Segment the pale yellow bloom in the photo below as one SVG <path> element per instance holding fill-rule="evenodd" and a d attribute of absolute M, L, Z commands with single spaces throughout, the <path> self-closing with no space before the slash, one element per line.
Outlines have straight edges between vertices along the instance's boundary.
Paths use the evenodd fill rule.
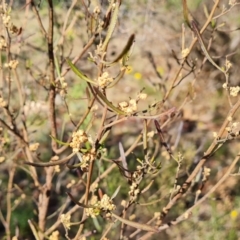
<path fill-rule="evenodd" d="M 147 94 L 145 93 L 141 93 L 138 95 L 139 99 L 143 100 L 147 98 Z"/>
<path fill-rule="evenodd" d="M 66 229 L 70 229 L 71 224 L 70 221 L 71 216 L 70 215 L 62 214 L 60 218 L 61 223 L 63 224 Z"/>
<path fill-rule="evenodd" d="M 182 57 L 184 58 L 188 56 L 190 51 L 189 52 L 189 48 L 186 48 L 182 50 Z"/>
<path fill-rule="evenodd" d="M 79 152 L 80 148 L 82 143 L 84 143 L 88 141 L 88 137 L 86 133 L 82 130 L 78 130 L 77 132 L 73 132 L 72 136 L 72 140 L 70 144 L 70 148 L 71 146 L 73 150 L 73 152 Z"/>
<path fill-rule="evenodd" d="M 104 88 L 108 86 L 106 85 L 109 85 L 112 81 L 113 83 L 113 78 L 109 76 L 109 73 L 108 72 L 104 72 L 102 75 L 102 76 L 99 77 L 97 81 L 98 81 L 98 83 L 99 87 Z"/>
<path fill-rule="evenodd" d="M 57 231 L 55 231 L 50 235 L 49 240 L 58 240 L 59 238 L 59 232 Z"/>
<path fill-rule="evenodd" d="M 5 157 L 0 157 L 0 163 L 1 163 L 5 161 Z"/>
<path fill-rule="evenodd" d="M 134 77 L 137 81 L 138 80 L 142 79 L 142 74 L 138 72 L 137 71 L 134 75 Z"/>
<path fill-rule="evenodd" d="M 234 87 L 230 87 L 230 95 L 234 97 L 236 97 L 238 94 L 240 90 L 240 87 L 238 86 Z"/>
<path fill-rule="evenodd" d="M 34 144 L 30 144 L 29 149 L 31 152 L 35 152 L 38 148 L 40 144 L 38 143 L 32 143 Z"/>
<path fill-rule="evenodd" d="M 232 210 L 230 214 L 232 220 L 235 220 L 238 216 L 238 211 L 234 210 Z"/>

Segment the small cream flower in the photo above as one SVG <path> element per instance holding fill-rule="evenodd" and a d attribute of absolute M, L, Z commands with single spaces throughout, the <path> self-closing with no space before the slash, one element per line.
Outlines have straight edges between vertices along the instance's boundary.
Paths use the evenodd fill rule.
<path fill-rule="evenodd" d="M 57 231 L 55 231 L 50 235 L 49 240 L 58 240 L 59 238 L 59 232 Z"/>
<path fill-rule="evenodd" d="M 189 52 L 189 48 L 186 48 L 182 50 L 182 54 L 181 52 L 183 58 L 187 57 L 188 56 L 190 51 Z"/>
<path fill-rule="evenodd" d="M 100 7 L 98 6 L 96 6 L 93 11 L 94 13 L 99 14 L 101 11 Z"/>
<path fill-rule="evenodd" d="M 109 85 L 112 81 L 113 83 L 113 78 L 109 76 L 109 73 L 108 72 L 104 72 L 102 75 L 102 76 L 99 77 L 97 81 L 98 81 L 98 83 L 99 87 L 104 88 L 108 86 L 106 85 Z"/>
<path fill-rule="evenodd" d="M 236 97 L 238 94 L 240 90 L 240 87 L 238 86 L 234 87 L 230 87 L 230 95 L 234 97 Z"/>
<path fill-rule="evenodd" d="M 4 66 L 7 68 L 7 67 L 11 69 L 16 69 L 19 62 L 17 61 L 19 60 L 11 60 L 10 62 L 5 64 Z"/>
<path fill-rule="evenodd" d="M 67 186 L 65 187 L 70 188 L 77 182 L 74 180 L 75 179 L 71 180 L 71 182 L 67 184 Z"/>
<path fill-rule="evenodd" d="M 221 86 L 225 89 L 227 89 L 227 83 L 225 83 Z"/>
<path fill-rule="evenodd" d="M 230 116 L 226 119 L 230 122 L 232 121 L 232 117 Z"/>
<path fill-rule="evenodd" d="M 8 26 L 9 22 L 10 24 L 11 18 L 9 15 L 5 14 L 2 16 L 3 24 L 6 26 Z"/>
<path fill-rule="evenodd" d="M 101 207 L 103 210 L 107 210 L 111 211 L 117 208 L 116 207 L 112 202 L 112 199 L 109 198 L 109 195 L 108 197 L 105 193 L 102 198 L 100 203 Z"/>
<path fill-rule="evenodd" d="M 227 59 L 225 63 L 226 71 L 227 71 L 232 67 L 232 63 L 228 60 Z"/>
<path fill-rule="evenodd" d="M 39 147 L 39 143 L 32 143 L 34 144 L 30 144 L 29 149 L 31 152 L 35 152 L 38 148 Z"/>
<path fill-rule="evenodd" d="M 81 144 L 86 142 L 88 141 L 88 137 L 86 133 L 82 130 L 78 130 L 77 132 L 73 132 L 72 136 L 72 140 L 70 144 L 70 148 L 71 146 L 73 150 L 73 152 L 79 152 L 80 148 L 81 148 Z"/>
<path fill-rule="evenodd" d="M 1 163 L 5 161 L 5 157 L 0 157 L 0 163 Z"/>
<path fill-rule="evenodd" d="M 70 221 L 71 216 L 70 215 L 62 214 L 60 218 L 61 223 L 63 224 L 66 229 L 70 229 L 71 224 Z"/>
<path fill-rule="evenodd" d="M 217 132 L 213 132 L 213 137 L 216 138 L 217 138 L 218 135 Z"/>
<path fill-rule="evenodd" d="M 56 173 L 60 172 L 60 166 L 58 165 L 57 164 L 54 168 L 54 169 Z"/>
<path fill-rule="evenodd" d="M 139 99 L 143 100 L 147 98 L 147 94 L 145 93 L 141 93 L 138 95 Z"/>

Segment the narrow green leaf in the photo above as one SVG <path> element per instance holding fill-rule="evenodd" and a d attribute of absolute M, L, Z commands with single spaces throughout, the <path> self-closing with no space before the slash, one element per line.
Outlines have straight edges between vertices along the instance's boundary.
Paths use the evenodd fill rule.
<path fill-rule="evenodd" d="M 121 110 L 113 105 L 111 102 L 110 103 L 101 91 L 100 91 L 96 88 L 95 90 L 97 94 L 101 99 L 111 110 L 120 115 L 126 115 L 126 113 Z"/>
<path fill-rule="evenodd" d="M 118 75 L 111 84 L 108 85 L 107 88 L 111 88 L 115 86 L 122 78 L 124 75 L 126 71 L 126 67 L 123 67 Z"/>
<path fill-rule="evenodd" d="M 115 191 L 111 197 L 111 199 L 114 199 L 117 195 L 120 190 L 121 186 L 119 185 L 117 189 Z"/>
<path fill-rule="evenodd" d="M 200 45 L 203 52 L 205 56 L 211 64 L 217 68 L 219 70 L 224 73 L 226 72 L 221 68 L 221 67 L 216 64 L 210 55 L 204 43 L 199 30 L 197 24 L 193 19 L 191 22 L 193 32 L 194 32 Z"/>
<path fill-rule="evenodd" d="M 120 1 L 119 1 L 115 3 L 112 3 L 112 12 L 113 10 L 112 15 L 110 25 L 108 29 L 108 31 L 105 39 L 102 45 L 102 50 L 105 51 L 106 51 L 106 49 L 113 33 L 117 22 L 119 9 L 120 5 Z"/>
<path fill-rule="evenodd" d="M 190 16 L 187 5 L 186 0 L 182 0 L 183 10 L 184 21 L 185 21 L 190 28 L 191 28 L 190 20 L 189 19 L 189 14 Z"/>
<path fill-rule="evenodd" d="M 129 57 L 129 53 L 131 48 L 133 44 L 135 39 L 135 35 L 133 34 L 129 37 L 128 41 L 126 45 L 118 57 L 110 63 L 107 65 L 110 65 L 117 62 L 122 59 L 126 59 L 125 60 L 123 63 L 124 67 L 125 66 L 127 58 Z"/>
<path fill-rule="evenodd" d="M 82 79 L 87 82 L 91 83 L 96 86 L 97 84 L 96 82 L 90 79 L 83 74 L 69 59 L 66 59 L 67 62 L 70 67 L 75 74 Z"/>
<path fill-rule="evenodd" d="M 61 141 L 54 137 L 50 135 L 51 138 L 56 142 L 61 145 L 68 146 L 69 146 L 69 143 L 66 143 Z"/>

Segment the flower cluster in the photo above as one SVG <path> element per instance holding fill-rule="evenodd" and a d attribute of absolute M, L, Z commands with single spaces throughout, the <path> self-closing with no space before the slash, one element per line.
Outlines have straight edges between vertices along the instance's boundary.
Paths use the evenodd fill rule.
<path fill-rule="evenodd" d="M 70 188 L 77 182 L 73 179 L 72 178 L 71 182 L 66 185 L 66 188 Z"/>
<path fill-rule="evenodd" d="M 54 170 L 56 173 L 60 172 L 60 166 L 59 165 L 55 165 Z M 56 155 L 52 157 L 51 160 L 51 161 L 55 161 L 59 160 L 59 156 Z"/>
<path fill-rule="evenodd" d="M 240 86 L 235 86 L 237 87 L 230 87 L 230 95 L 234 97 L 236 97 L 240 91 Z"/>
<path fill-rule="evenodd" d="M 59 238 L 59 231 L 55 231 L 49 236 L 49 240 L 58 240 Z"/>
<path fill-rule="evenodd" d="M 128 114 L 131 114 L 137 111 L 137 101 L 134 99 L 130 99 L 129 102 L 124 101 L 119 103 L 119 105 L 118 103 L 120 109 Z"/>
<path fill-rule="evenodd" d="M 226 127 L 226 131 L 227 131 L 230 138 L 233 137 L 233 138 L 239 136 L 240 134 L 240 122 L 232 122 L 232 120 L 230 121 L 231 123 L 232 124 L 228 127 Z"/>
<path fill-rule="evenodd" d="M 8 63 L 5 63 L 5 67 L 11 69 L 16 69 L 19 62 L 17 61 L 19 60 L 12 60 Z"/>
<path fill-rule="evenodd" d="M 133 173 L 132 178 L 132 183 L 130 187 L 130 191 L 128 192 L 131 201 L 135 201 L 138 196 L 140 193 L 139 185 L 144 175 L 147 171 L 148 166 L 146 165 L 148 164 L 142 164 L 142 166 L 139 165 L 137 166 L 137 170 Z"/>
<path fill-rule="evenodd" d="M 133 182 L 130 187 L 130 191 L 128 193 L 131 198 L 131 201 L 137 200 L 136 199 L 140 192 L 139 185 L 138 183 L 134 182 Z"/>
<path fill-rule="evenodd" d="M 97 197 L 95 196 L 93 196 L 90 202 L 91 206 L 94 206 L 91 208 L 87 208 L 86 210 L 86 214 L 91 217 L 94 218 L 99 215 L 101 211 L 105 211 L 109 213 L 107 214 L 111 214 L 108 212 L 110 212 L 116 209 L 116 207 L 113 203 L 111 198 L 105 194 L 104 194 L 101 200 L 99 201 L 97 201 Z"/>
<path fill-rule="evenodd" d="M 208 178 L 211 172 L 211 169 L 206 167 L 203 168 L 203 174 L 202 172 L 203 176 L 202 182 L 203 181 L 207 181 Z"/>
<path fill-rule="evenodd" d="M 127 114 L 132 114 L 136 112 L 137 110 L 137 105 L 139 101 L 139 100 L 143 100 L 147 98 L 147 94 L 143 93 L 139 93 L 136 99 L 130 99 L 128 102 L 126 101 L 121 102 L 118 104 L 119 108 Z"/>
<path fill-rule="evenodd" d="M 63 225 L 65 229 L 70 229 L 71 224 L 70 220 L 71 216 L 70 215 L 62 214 L 60 218 L 60 220 Z"/>
<path fill-rule="evenodd" d="M 236 97 L 240 91 L 240 86 L 232 87 L 230 87 L 226 84 L 228 83 L 224 83 L 222 87 L 225 89 L 229 89 L 230 95 L 234 97 Z"/>
<path fill-rule="evenodd" d="M 38 151 L 37 150 L 39 146 L 39 143 L 32 143 L 31 145 L 30 143 L 29 150 L 32 152 Z"/>
<path fill-rule="evenodd" d="M 108 72 L 104 72 L 97 80 L 99 87 L 103 89 L 104 88 L 106 88 L 109 84 L 113 82 L 113 78 L 109 76 L 109 73 Z"/>
<path fill-rule="evenodd" d="M 83 171 L 86 171 L 88 169 L 89 165 L 89 163 L 95 159 L 96 157 L 96 152 L 94 148 L 91 149 L 91 150 L 83 154 L 81 160 L 81 164 L 80 166 Z"/>
<path fill-rule="evenodd" d="M 60 90 L 61 88 L 60 93 L 60 94 L 63 98 L 67 93 L 67 89 L 68 85 L 67 82 L 66 82 L 64 77 L 61 77 L 60 80 L 60 85 L 61 83 Z"/>
<path fill-rule="evenodd" d="M 70 146 L 73 150 L 73 152 L 79 152 L 80 149 L 82 144 L 87 142 L 88 141 L 88 137 L 86 133 L 82 130 L 78 130 L 77 132 L 73 132 L 72 137 L 72 142 L 71 140 Z"/>
<path fill-rule="evenodd" d="M 230 70 L 229 69 L 232 67 L 232 63 L 228 60 L 226 59 L 225 65 L 226 71 L 225 69 L 226 72 Z"/>
<path fill-rule="evenodd" d="M 19 29 L 12 23 L 10 14 L 11 12 L 9 7 L 8 9 L 8 6 L 6 2 L 4 2 L 0 7 L 1 18 L 4 25 L 9 31 L 11 33 L 19 33 L 21 29 Z"/>
<path fill-rule="evenodd" d="M 183 58 L 185 58 L 189 55 L 190 51 L 189 48 L 186 48 L 182 50 L 182 54 L 181 52 Z"/>
<path fill-rule="evenodd" d="M 116 206 L 112 203 L 112 199 L 108 198 L 110 197 L 108 196 L 105 194 L 104 194 L 100 202 L 100 207 L 101 205 L 102 210 L 108 211 L 112 211 L 115 210 Z"/>

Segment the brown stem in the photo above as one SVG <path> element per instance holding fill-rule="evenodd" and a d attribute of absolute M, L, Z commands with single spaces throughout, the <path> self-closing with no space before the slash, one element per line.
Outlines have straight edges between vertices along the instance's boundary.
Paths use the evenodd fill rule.
<path fill-rule="evenodd" d="M 10 166 L 9 171 L 9 177 L 8 181 L 7 196 L 6 195 L 7 203 L 7 208 L 6 225 L 6 235 L 8 240 L 12 239 L 11 238 L 11 232 L 10 228 L 11 220 L 12 207 L 11 202 L 12 188 L 13 184 L 13 180 L 15 173 L 16 168 L 14 164 L 13 166 Z"/>
<path fill-rule="evenodd" d="M 53 5 L 52 0 L 48 0 L 49 10 L 49 19 L 48 38 L 47 36 L 48 44 L 48 48 L 49 68 L 50 85 L 49 98 L 49 115 L 50 121 L 51 135 L 55 138 L 57 138 L 56 116 L 55 103 L 56 90 L 55 85 L 55 73 L 54 58 L 53 39 L 53 34 L 54 36 L 53 27 L 54 22 L 53 9 Z M 52 147 L 52 150 L 55 152 L 57 149 L 57 144 L 56 142 L 53 138 L 51 143 Z"/>
<path fill-rule="evenodd" d="M 46 181 L 44 185 L 42 187 L 40 195 L 39 194 L 38 207 L 39 212 L 38 215 L 38 224 L 39 230 L 38 234 L 40 237 L 40 239 L 44 239 L 44 235 L 45 229 L 46 219 L 49 202 L 51 192 L 52 184 L 52 180 L 54 171 L 54 167 L 47 167 L 49 168 L 45 168 L 46 176 Z"/>
<path fill-rule="evenodd" d="M 169 211 L 182 196 L 187 190 L 191 184 L 191 183 L 202 167 L 205 163 L 209 157 L 214 151 L 218 145 L 218 141 L 216 138 L 205 153 L 203 157 L 185 182 L 182 186 L 179 191 L 164 208 L 164 209 L 161 214 L 161 218 L 159 222 L 158 221 L 159 226 L 161 225 L 164 218 L 167 214 Z M 221 138 L 229 122 L 228 118 L 233 116 L 236 112 L 240 106 L 240 97 L 237 102 L 229 112 L 218 134 L 218 137 Z"/>

